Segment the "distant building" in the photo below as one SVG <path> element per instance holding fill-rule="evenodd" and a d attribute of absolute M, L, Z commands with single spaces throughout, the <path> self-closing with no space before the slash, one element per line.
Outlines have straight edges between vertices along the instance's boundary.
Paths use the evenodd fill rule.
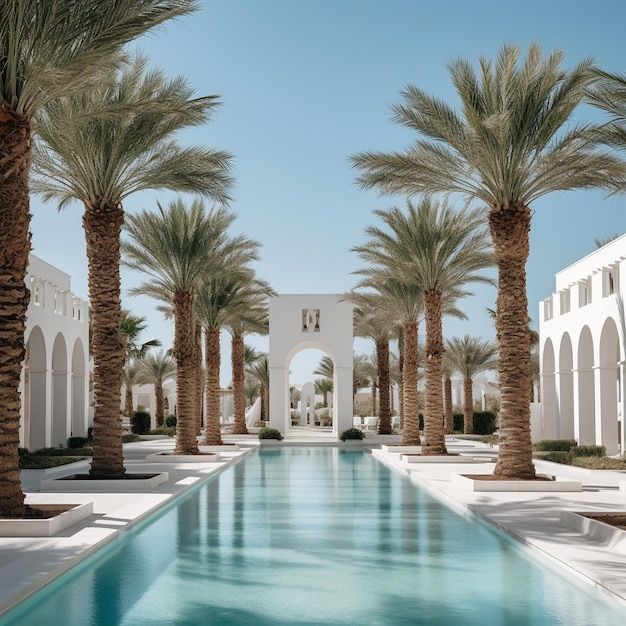
<path fill-rule="evenodd" d="M 89 422 L 89 348 L 88 303 L 71 292 L 71 279 L 69 275 L 31 254 L 26 282 L 31 292 L 25 332 L 26 353 L 20 390 L 22 399 L 22 418 L 20 430 L 20 445 L 32 450 L 66 444 L 67 438 L 71 436 L 86 436 Z"/>
<path fill-rule="evenodd" d="M 625 324 L 624 311 L 619 302 L 626 300 L 626 234 L 614 240 L 556 274 L 556 289 L 552 296 L 540 303 L 540 356 L 542 403 L 541 418 L 532 424 L 533 439 L 576 439 L 580 445 L 605 445 L 608 455 L 614 455 L 623 450 L 624 432 L 624 418 L 623 413 L 625 341 L 622 330 Z"/>

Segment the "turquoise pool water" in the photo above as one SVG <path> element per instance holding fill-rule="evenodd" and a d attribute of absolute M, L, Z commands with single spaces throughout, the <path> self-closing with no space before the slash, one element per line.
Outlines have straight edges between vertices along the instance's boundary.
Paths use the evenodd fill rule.
<path fill-rule="evenodd" d="M 62 578 L 0 620 L 0 624 L 84 626 L 88 624 L 142 626 L 251 624 L 261 626 L 324 624 L 351 625 L 490 625 L 519 626 L 624 624 L 626 609 L 584 583 L 568 578 L 538 562 L 519 545 L 486 524 L 457 514 L 404 476 L 379 463 L 367 452 L 322 448 L 288 448 L 262 451 L 227 469 Z"/>

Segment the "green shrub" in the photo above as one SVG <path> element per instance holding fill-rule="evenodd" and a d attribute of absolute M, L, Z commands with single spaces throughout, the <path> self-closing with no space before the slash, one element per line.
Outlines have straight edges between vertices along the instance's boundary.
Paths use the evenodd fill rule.
<path fill-rule="evenodd" d="M 260 429 L 258 433 L 258 437 L 260 440 L 265 439 L 275 439 L 279 441 L 283 441 L 283 436 L 279 430 L 267 426 Z"/>
<path fill-rule="evenodd" d="M 168 415 L 165 419 L 165 426 L 169 428 L 175 428 L 177 424 L 177 419 L 176 415 Z"/>
<path fill-rule="evenodd" d="M 571 449 L 571 452 L 574 457 L 602 457 L 606 456 L 606 446 L 589 445 L 583 446 L 576 446 Z"/>
<path fill-rule="evenodd" d="M 136 434 L 124 434 L 126 435 L 122 435 L 122 442 L 125 443 L 130 443 L 134 442 L 141 441 L 141 438 Z"/>
<path fill-rule="evenodd" d="M 543 440 L 533 444 L 533 449 L 536 451 L 558 451 L 567 452 L 577 445 L 577 442 L 574 440 Z"/>
<path fill-rule="evenodd" d="M 150 415 L 147 411 L 138 410 L 133 413 L 130 420 L 131 422 L 131 429 L 132 433 L 139 435 L 149 434 L 148 433 L 150 429 L 150 424 L 151 420 Z"/>
<path fill-rule="evenodd" d="M 176 428 L 161 427 L 156 429 L 151 430 L 149 434 L 154 435 L 165 435 L 173 437 L 176 433 Z"/>
<path fill-rule="evenodd" d="M 363 440 L 365 436 L 362 430 L 354 427 L 346 430 L 341 433 L 340 438 L 342 441 L 351 440 Z"/>
<path fill-rule="evenodd" d="M 622 458 L 585 456 L 581 457 L 576 457 L 572 459 L 572 465 L 580 468 L 599 470 L 617 470 L 626 471 L 626 459 Z"/>
<path fill-rule="evenodd" d="M 571 465 L 574 457 L 572 453 L 568 451 L 552 451 L 545 455 L 541 457 L 543 461 L 544 460 L 562 464 Z"/>
<path fill-rule="evenodd" d="M 67 438 L 67 448 L 70 449 L 82 448 L 86 447 L 89 442 L 88 437 L 83 437 L 76 436 Z"/>
<path fill-rule="evenodd" d="M 473 414 L 473 434 L 482 435 L 490 435 L 497 430 L 496 417 L 494 413 L 487 411 L 476 412 L 476 410 Z M 454 425 L 453 427 L 455 432 L 464 433 L 464 421 L 462 413 L 457 413 L 453 415 Z"/>

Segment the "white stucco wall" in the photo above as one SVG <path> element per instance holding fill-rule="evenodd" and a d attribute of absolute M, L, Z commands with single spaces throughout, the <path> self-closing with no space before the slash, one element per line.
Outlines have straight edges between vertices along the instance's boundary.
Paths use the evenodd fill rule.
<path fill-rule="evenodd" d="M 32 294 L 27 312 L 25 336 L 27 351 L 20 388 L 22 399 L 22 418 L 20 430 L 20 445 L 32 449 L 61 445 L 71 436 L 86 436 L 89 423 L 89 354 L 88 303 L 74 294 L 71 290 L 71 276 L 31 254 L 26 282 Z"/>
<path fill-rule="evenodd" d="M 623 403 L 624 365 L 624 342 L 621 329 L 624 320 L 618 305 L 619 298 L 626 299 L 626 234 L 597 250 L 555 275 L 556 292 L 540 303 L 540 359 L 542 383 L 542 405 L 540 438 L 574 438 L 582 445 L 605 445 L 609 454 L 617 454 L 624 437 Z"/>
<path fill-rule="evenodd" d="M 269 310 L 270 416 L 270 425 L 285 434 L 291 429 L 289 397 L 289 367 L 292 359 L 301 350 L 312 348 L 323 350 L 332 360 L 334 368 L 333 406 L 333 434 L 338 437 L 342 432 L 352 426 L 353 409 L 352 401 L 353 337 L 353 306 L 349 303 L 341 301 L 341 296 L 336 294 L 283 294 L 270 299 Z"/>

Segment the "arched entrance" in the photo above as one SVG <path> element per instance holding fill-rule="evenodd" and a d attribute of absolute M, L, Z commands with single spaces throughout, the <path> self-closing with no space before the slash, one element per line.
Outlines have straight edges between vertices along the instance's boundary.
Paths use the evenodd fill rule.
<path fill-rule="evenodd" d="M 340 296 L 335 294 L 317 294 L 313 295 L 280 295 L 271 299 L 269 305 L 269 354 L 270 376 L 270 425 L 287 435 L 291 427 L 289 392 L 289 365 L 293 357 L 304 348 L 315 348 L 324 351 L 333 362 L 333 435 L 338 438 L 341 433 L 352 426 L 353 306 L 349 303 L 340 300 Z"/>

